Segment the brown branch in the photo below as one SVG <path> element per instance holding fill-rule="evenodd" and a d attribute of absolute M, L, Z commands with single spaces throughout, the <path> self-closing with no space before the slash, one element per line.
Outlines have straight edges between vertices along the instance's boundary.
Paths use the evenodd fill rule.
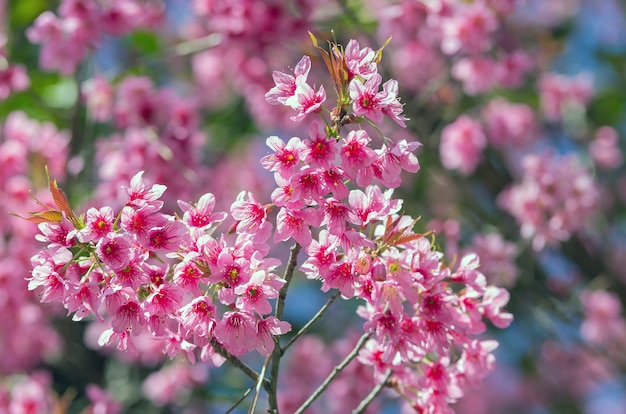
<path fill-rule="evenodd" d="M 353 349 L 340 364 L 335 367 L 331 373 L 319 387 L 315 391 L 298 409 L 294 414 L 301 414 L 324 392 L 330 384 L 357 355 L 361 349 L 372 335 L 371 333 L 365 333 L 359 340 Z"/>
<path fill-rule="evenodd" d="M 375 399 L 385 386 L 387 386 L 389 378 L 391 377 L 393 371 L 390 369 L 388 369 L 385 374 L 383 380 L 373 388 L 369 394 L 363 399 L 357 408 L 353 410 L 352 414 L 362 414 L 372 401 Z"/>
<path fill-rule="evenodd" d="M 277 386 L 280 360 L 282 352 L 278 342 L 275 337 L 275 346 L 271 356 L 271 366 L 269 382 L 269 387 L 267 387 L 269 408 L 267 412 L 278 414 L 277 391 Z M 280 290 L 276 306 L 275 317 L 281 321 L 284 309 L 284 304 L 289 286 L 293 277 L 294 272 L 297 265 L 297 257 L 301 249 L 300 244 L 295 243 L 291 248 L 289 260 L 284 275 L 285 284 Z"/>

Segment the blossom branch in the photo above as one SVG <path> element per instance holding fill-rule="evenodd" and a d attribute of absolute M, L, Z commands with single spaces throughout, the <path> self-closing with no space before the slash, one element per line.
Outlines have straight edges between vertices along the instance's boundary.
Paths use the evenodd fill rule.
<path fill-rule="evenodd" d="M 282 355 L 287 349 L 293 345 L 298 338 L 304 334 L 322 317 L 333 302 L 340 296 L 341 292 L 339 291 L 330 297 L 328 301 L 323 305 L 313 318 L 304 325 L 289 341 L 286 345 L 282 347 L 281 351 Z"/>
<path fill-rule="evenodd" d="M 224 413 L 228 414 L 232 412 L 243 402 L 256 386 L 256 384 L 252 384 L 252 386 L 248 388 L 240 398 Z"/>
<path fill-rule="evenodd" d="M 387 386 L 389 378 L 391 377 L 393 371 L 389 368 L 381 382 L 374 387 L 371 391 L 361 402 L 357 408 L 353 410 L 352 414 L 360 414 L 364 412 L 369 405 L 379 394 L 385 386 Z"/>
<path fill-rule="evenodd" d="M 255 412 L 256 407 L 260 393 L 260 389 L 265 379 L 265 375 L 271 356 L 270 354 L 266 358 L 260 374 L 257 381 L 253 386 L 255 388 L 255 392 L 252 403 L 249 410 L 249 413 L 252 414 Z"/>
<path fill-rule="evenodd" d="M 276 345 L 271 355 L 271 366 L 269 383 L 269 387 L 265 389 L 268 391 L 269 413 L 278 413 L 278 407 L 276 395 L 278 378 L 279 374 L 280 359 L 283 353 L 275 337 Z M 284 310 L 284 304 L 289 286 L 293 276 L 297 263 L 297 257 L 301 249 L 301 245 L 296 243 L 291 247 L 291 251 L 288 263 L 283 277 L 286 282 L 280 290 L 276 305 L 275 317 L 280 320 Z"/>
<path fill-rule="evenodd" d="M 324 392 L 330 384 L 358 354 L 361 349 L 373 334 L 369 333 L 365 333 L 359 340 L 353 349 L 340 364 L 335 367 L 331 373 L 325 380 L 298 409 L 294 414 L 301 414 Z"/>
<path fill-rule="evenodd" d="M 301 244 L 296 243 L 291 247 L 291 251 L 288 264 L 287 265 L 283 279 L 287 281 L 286 282 L 279 292 L 279 295 L 276 306 L 275 317 L 280 320 L 282 319 L 282 315 L 284 310 L 284 304 L 289 286 L 291 281 L 293 277 L 293 274 L 297 265 L 297 257 L 301 249 Z"/>
<path fill-rule="evenodd" d="M 249 377 L 256 383 L 259 379 L 260 374 L 251 368 L 238 358 L 229 352 L 220 344 L 219 344 L 214 338 L 210 340 L 210 343 L 216 352 L 220 355 L 225 358 Z M 263 386 L 267 389 L 269 383 L 267 380 L 263 380 Z"/>

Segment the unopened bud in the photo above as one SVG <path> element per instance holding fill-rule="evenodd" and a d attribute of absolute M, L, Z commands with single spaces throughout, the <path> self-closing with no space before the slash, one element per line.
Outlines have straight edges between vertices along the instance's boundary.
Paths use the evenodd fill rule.
<path fill-rule="evenodd" d="M 376 281 L 382 281 L 386 280 L 386 268 L 384 264 L 382 263 L 377 263 L 373 265 L 372 270 L 372 279 Z"/>

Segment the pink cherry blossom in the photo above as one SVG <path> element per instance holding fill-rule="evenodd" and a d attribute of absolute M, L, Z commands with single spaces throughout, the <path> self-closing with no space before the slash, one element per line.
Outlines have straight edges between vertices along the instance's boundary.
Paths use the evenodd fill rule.
<path fill-rule="evenodd" d="M 290 75 L 283 72 L 275 71 L 272 74 L 275 84 L 273 88 L 264 95 L 267 102 L 273 105 L 281 104 L 286 105 L 294 98 L 298 84 L 301 83 L 306 82 L 311 66 L 311 62 L 309 57 L 305 55 L 300 60 L 293 71 L 293 75 Z"/>
<path fill-rule="evenodd" d="M 598 205 L 598 191 L 593 179 L 587 169 L 574 154 L 560 156 L 550 151 L 530 154 L 522 158 L 523 175 L 520 181 L 508 187 L 499 197 L 500 205 L 514 216 L 520 225 L 520 232 L 523 237 L 531 239 L 535 250 L 540 250 L 547 244 L 555 245 L 560 241 L 567 240 L 572 233 L 582 230 L 585 222 L 592 217 Z"/>
<path fill-rule="evenodd" d="M 180 316 L 181 324 L 187 335 L 193 334 L 197 337 L 201 337 L 207 340 L 211 337 L 214 329 L 217 323 L 216 314 L 216 307 L 207 296 L 197 296 L 197 297 L 180 309 Z"/>
<path fill-rule="evenodd" d="M 265 283 L 265 271 L 259 270 L 254 273 L 246 283 L 236 287 L 234 293 L 239 295 L 237 299 L 236 304 L 239 309 L 257 312 L 260 315 L 266 315 L 272 311 L 272 307 L 268 299 L 273 299 L 278 297 L 278 291 L 273 287 Z"/>
<path fill-rule="evenodd" d="M 317 170 L 307 166 L 305 166 L 296 173 L 292 175 L 289 181 L 292 190 L 291 195 L 293 201 L 303 200 L 307 204 L 312 204 L 321 199 L 324 194 L 324 187 L 321 174 L 322 170 Z"/>
<path fill-rule="evenodd" d="M 466 175 L 471 174 L 476 168 L 482 157 L 482 152 L 485 147 L 487 142 L 480 124 L 466 115 L 463 115 L 454 122 L 444 128 L 441 135 L 440 152 L 442 164 L 448 169 L 455 169 Z"/>
<path fill-rule="evenodd" d="M 253 233 L 257 231 L 262 224 L 266 222 L 267 216 L 267 212 L 266 208 L 258 203 L 251 192 L 242 191 L 237 197 L 236 201 L 231 206 L 230 210 L 232 217 L 238 221 L 236 231 L 244 233 Z"/>
<path fill-rule="evenodd" d="M 143 181 L 143 176 L 144 172 L 142 171 L 133 176 L 130 182 L 130 187 L 125 187 L 129 198 L 128 205 L 140 208 L 147 204 L 161 209 L 163 202 L 158 199 L 162 196 L 166 189 L 165 185 L 155 184 L 149 189 L 147 189 L 146 185 Z"/>
<path fill-rule="evenodd" d="M 57 70 L 63 74 L 68 75 L 73 73 L 79 63 L 84 59 L 89 45 L 98 39 L 98 32 L 84 20 L 76 16 L 60 17 L 55 16 L 51 11 L 44 11 L 35 21 L 33 26 L 27 32 L 27 36 L 30 41 L 42 45 L 40 56 L 40 64 L 42 69 L 50 71 Z"/>
<path fill-rule="evenodd" d="M 292 237 L 304 247 L 308 246 L 312 240 L 311 230 L 308 226 L 317 226 L 322 221 L 318 214 L 314 209 L 298 210 L 290 210 L 283 207 L 278 213 L 276 232 L 274 238 L 275 242 L 287 240 Z"/>
<path fill-rule="evenodd" d="M 125 332 L 130 332 L 136 335 L 140 333 L 141 328 L 146 322 L 139 304 L 133 300 L 129 300 L 117 309 L 114 314 L 111 323 L 114 332 L 119 334 Z"/>
<path fill-rule="evenodd" d="M 371 48 L 367 47 L 361 49 L 359 44 L 356 40 L 351 39 L 346 46 L 343 54 L 347 68 L 349 72 L 348 81 L 351 81 L 354 77 L 359 77 L 366 80 L 378 72 L 375 53 Z"/>
<path fill-rule="evenodd" d="M 350 220 L 353 223 L 360 226 L 366 226 L 374 221 L 383 219 L 399 210 L 401 206 L 400 200 L 391 200 L 391 190 L 388 190 L 383 193 L 379 186 L 368 186 L 365 192 L 358 190 L 351 190 L 349 197 L 349 203 L 352 208 Z"/>
<path fill-rule="evenodd" d="M 105 206 L 98 210 L 91 208 L 87 211 L 85 218 L 85 227 L 78 232 L 77 234 L 79 241 L 83 242 L 95 241 L 106 236 L 109 232 L 113 231 L 114 212 L 111 208 Z"/>
<path fill-rule="evenodd" d="M 623 164 L 623 154 L 619 146 L 619 137 L 617 131 L 611 127 L 605 126 L 599 128 L 596 132 L 593 140 L 589 145 L 589 151 L 594 161 L 600 168 L 607 169 L 612 169 L 617 168 Z"/>
<path fill-rule="evenodd" d="M 337 237 L 330 234 L 328 230 L 324 229 L 320 231 L 318 238 L 312 240 L 305 250 L 308 257 L 302 265 L 301 270 L 306 274 L 308 278 L 313 279 L 319 278 L 326 274 L 330 268 L 331 265 L 337 261 L 337 255 L 336 251 L 338 243 Z"/>
<path fill-rule="evenodd" d="M 215 204 L 215 196 L 211 193 L 207 193 L 201 196 L 197 204 L 193 207 L 191 204 L 180 201 L 178 202 L 179 206 L 184 213 L 182 220 L 187 226 L 203 230 L 214 223 L 223 221 L 228 215 L 224 212 L 214 212 Z"/>
<path fill-rule="evenodd" d="M 376 157 L 376 153 L 368 145 L 371 141 L 371 139 L 365 130 L 359 130 L 357 131 L 350 131 L 344 141 L 340 152 L 341 160 L 341 165 L 347 176 L 353 179 L 356 178 L 357 173 L 359 170 L 368 168 L 374 161 Z"/>
<path fill-rule="evenodd" d="M 485 121 L 485 128 L 487 137 L 490 144 L 497 148 L 509 148 L 518 146 L 522 147 L 534 142 L 539 138 L 539 132 L 534 113 L 530 107 L 524 104 L 511 103 L 499 98 L 491 101 L 483 110 L 482 114 Z"/>
<path fill-rule="evenodd" d="M 131 246 L 128 240 L 121 235 L 113 233 L 109 233 L 104 237 L 99 240 L 96 246 L 96 253 L 98 254 L 98 258 L 104 263 L 110 266 L 114 270 L 120 270 L 124 268 L 129 264 L 131 257 Z"/>
<path fill-rule="evenodd" d="M 257 330 L 254 322 L 255 318 L 249 311 L 237 310 L 235 311 L 227 312 L 223 315 L 223 319 L 216 325 L 215 331 L 215 336 L 229 351 L 235 355 L 241 355 L 247 351 L 255 348 L 257 343 Z"/>
<path fill-rule="evenodd" d="M 513 315 L 503 311 L 503 307 L 508 303 L 510 295 L 507 290 L 493 286 L 488 286 L 483 297 L 482 306 L 483 311 L 488 319 L 489 318 L 494 325 L 500 328 L 505 328 L 509 326 L 513 319 Z"/>
<path fill-rule="evenodd" d="M 275 344 L 273 337 L 284 334 L 291 330 L 291 326 L 288 322 L 279 320 L 272 316 L 257 321 L 256 347 L 255 347 L 258 352 L 263 355 L 268 355 L 274 350 Z"/>
<path fill-rule="evenodd" d="M 113 112 L 114 94 L 112 85 L 103 77 L 98 76 L 86 80 L 83 84 L 81 92 L 84 100 L 85 100 L 89 116 L 98 121 L 103 122 L 110 120 Z"/>
<path fill-rule="evenodd" d="M 9 65 L 5 68 L 0 68 L 0 101 L 8 98 L 13 93 L 25 90 L 30 87 L 30 79 L 28 76 L 26 69 L 23 65 Z"/>
<path fill-rule="evenodd" d="M 594 90 L 592 79 L 587 74 L 580 74 L 574 77 L 570 77 L 553 73 L 545 73 L 539 81 L 539 87 L 541 103 L 541 108 L 546 118 L 550 121 L 555 122 L 560 121 L 567 111 L 573 110 L 578 111 L 584 108 L 591 98 Z"/>
<path fill-rule="evenodd" d="M 626 322 L 623 317 L 622 306 L 618 298 L 614 293 L 602 290 L 591 291 L 586 289 L 580 296 L 581 301 L 585 318 L 580 327 L 581 336 L 590 344 L 597 345 L 611 346 L 613 344 L 620 346 L 626 338 Z"/>
<path fill-rule="evenodd" d="M 322 167 L 326 168 L 330 166 L 335 159 L 338 150 L 337 141 L 329 137 L 328 137 L 320 125 L 314 120 L 309 128 L 309 137 L 311 138 L 304 141 L 306 148 L 304 156 L 304 161 L 314 167 Z"/>
<path fill-rule="evenodd" d="M 490 34 L 496 30 L 498 26 L 498 22 L 490 9 L 482 2 L 477 2 L 459 10 L 459 13 L 455 16 L 443 19 L 442 23 L 443 39 L 441 45 L 442 51 L 447 54 L 454 54 L 461 51 L 471 54 L 475 54 L 487 50 L 491 45 L 491 41 Z"/>
<path fill-rule="evenodd" d="M 184 224 L 177 220 L 171 220 L 162 226 L 154 227 L 148 231 L 149 246 L 150 250 L 157 251 L 162 250 L 169 251 L 173 251 L 180 245 L 183 238 L 186 233 L 186 228 Z"/>
<path fill-rule="evenodd" d="M 487 92 L 493 88 L 497 79 L 492 75 L 496 69 L 497 65 L 495 61 L 488 57 L 476 56 L 478 57 L 464 57 L 455 62 L 452 68 L 452 76 L 463 84 L 463 90 L 470 95 L 475 95 Z"/>
<path fill-rule="evenodd" d="M 381 122 L 384 116 L 383 109 L 387 105 L 388 95 L 386 91 L 378 91 L 383 77 L 376 73 L 364 82 L 357 78 L 353 79 L 349 85 L 350 98 L 353 100 L 353 113 L 358 116 L 365 116 L 374 122 Z"/>
<path fill-rule="evenodd" d="M 35 239 L 42 242 L 46 242 L 67 247 L 71 247 L 74 243 L 73 236 L 74 238 L 75 232 L 74 225 L 65 218 L 63 218 L 59 223 L 53 222 L 40 223 L 38 226 L 40 234 L 36 235 Z"/>
<path fill-rule="evenodd" d="M 306 117 L 309 114 L 321 111 L 322 105 L 326 99 L 326 94 L 323 86 L 320 86 L 317 91 L 312 87 L 306 83 L 302 83 L 297 85 L 294 97 L 295 99 L 288 102 L 293 109 L 297 111 L 297 114 L 289 118 L 294 121 L 300 121 Z"/>
<path fill-rule="evenodd" d="M 122 403 L 113 397 L 107 392 L 94 384 L 88 384 L 85 391 L 90 403 L 86 411 L 95 414 L 117 414 L 122 412 Z"/>
<path fill-rule="evenodd" d="M 484 235 L 478 234 L 473 237 L 470 250 L 476 252 L 480 258 L 480 265 L 481 271 L 485 276 L 490 284 L 505 287 L 511 287 L 515 284 L 518 277 L 518 271 L 514 261 L 518 250 L 515 244 L 507 241 L 498 233 L 491 233 Z"/>
<path fill-rule="evenodd" d="M 305 148 L 299 137 L 292 137 L 286 145 L 279 137 L 273 136 L 266 139 L 267 144 L 275 153 L 261 158 L 261 163 L 268 171 L 276 172 L 286 179 L 288 179 L 295 169 L 303 155 Z"/>

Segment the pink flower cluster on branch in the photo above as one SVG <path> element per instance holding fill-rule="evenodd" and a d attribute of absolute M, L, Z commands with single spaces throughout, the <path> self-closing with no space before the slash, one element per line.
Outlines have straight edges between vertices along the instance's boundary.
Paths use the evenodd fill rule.
<path fill-rule="evenodd" d="M 357 357 L 361 364 L 372 367 L 378 385 L 389 385 L 416 409 L 443 412 L 464 393 L 463 389 L 481 380 L 493 367 L 496 342 L 476 338 L 487 329 L 483 319 L 502 329 L 509 325 L 513 316 L 503 310 L 509 298 L 507 290 L 488 285 L 474 253 L 463 256 L 458 267 L 452 269 L 427 236 L 412 232 L 417 220 L 401 212 L 402 200 L 393 198 L 393 188 L 400 185 L 402 171 L 417 172 L 420 166 L 414 153 L 420 143 L 389 139 L 375 124 L 389 118 L 402 127 L 406 122 L 395 79 L 383 83 L 377 67 L 383 52 L 361 47 L 352 39 L 345 48 L 333 42 L 327 52 L 312 38 L 328 68 L 338 98 L 336 107 L 325 108 L 326 93 L 307 84 L 311 61 L 305 55 L 291 74 L 274 72 L 275 87 L 266 94 L 268 103 L 286 106 L 296 113 L 291 119 L 299 122 L 318 113 L 321 119 L 310 122 L 307 138 L 293 137 L 286 142 L 274 135 L 266 140 L 271 153 L 261 159 L 262 167 L 273 173 L 276 186 L 269 205 L 260 204 L 251 192 L 242 192 L 227 212 L 215 211 L 216 197 L 208 192 L 193 204 L 179 200 L 180 215 L 162 213 L 165 185 L 147 185 L 140 172 L 135 175 L 126 189 L 124 205 L 118 212 L 109 206 L 92 208 L 79 218 L 71 209 L 53 180 L 49 185 L 59 211 L 50 207 L 37 237 L 48 246 L 32 258 L 33 270 L 28 289 L 41 291 L 42 302 L 62 302 L 76 321 L 92 315 L 110 325 L 100 338 L 100 345 L 117 344 L 118 349 L 133 350 L 133 338 L 140 334 L 151 335 L 171 358 L 180 354 L 221 365 L 225 357 L 268 388 L 270 408 L 276 409 L 276 377 L 266 381 L 236 358 L 251 350 L 270 356 L 275 368 L 287 346 L 281 349 L 279 337 L 292 329 L 281 311 L 301 246 L 305 257 L 299 268 L 307 278 L 321 281 L 321 291 L 337 290 L 343 298 L 360 300 L 359 315 L 365 319 L 364 335 L 345 363 Z M 284 278 L 276 274 L 281 261 L 268 256 L 272 245 L 293 239 L 295 244 Z M 230 218 L 236 222 L 220 235 L 219 225 Z M 324 386 L 312 395 L 311 401 L 325 390 Z M 311 402 L 305 402 L 297 412 L 303 412 Z"/>
<path fill-rule="evenodd" d="M 270 336 L 286 332 L 290 325 L 267 316 L 271 308 L 267 299 L 275 298 L 284 281 L 272 272 L 281 262 L 265 257 L 269 249 L 262 234 L 240 233 L 231 245 L 223 236 L 217 239 L 210 235 L 218 224 L 226 218 L 226 212 L 214 212 L 215 198 L 211 193 L 205 194 L 195 205 L 179 202 L 183 212 L 181 219 L 161 213 L 164 185 L 147 186 L 138 172 L 127 189 L 127 203 L 116 215 L 110 207 L 92 208 L 73 225 L 65 216 L 61 221 L 41 223 L 39 240 L 49 243 L 48 248 L 32 258 L 34 268 L 29 285 L 30 289 L 42 288 L 42 302 L 61 301 L 77 321 L 93 314 L 100 319 L 110 318 L 111 327 L 100 337 L 101 344 L 117 343 L 120 349 L 133 349 L 133 337 L 145 332 L 160 340 L 170 357 L 184 352 L 193 360 L 193 350 L 198 348 L 202 361 L 215 356 L 209 341 L 215 337 L 230 352 L 238 355 L 256 348 L 263 353 L 271 352 L 274 344 Z M 218 312 L 217 303 L 227 307 L 221 316 Z"/>
<path fill-rule="evenodd" d="M 594 180 L 589 171 L 574 154 L 560 156 L 551 151 L 536 154 L 532 153 L 522 159 L 523 176 L 520 182 L 510 185 L 500 196 L 499 201 L 502 207 L 515 217 L 520 226 L 520 232 L 522 236 L 532 241 L 533 248 L 538 251 L 547 244 L 553 245 L 566 240 L 574 233 L 584 229 L 584 225 L 594 214 L 599 204 L 599 193 Z"/>
<path fill-rule="evenodd" d="M 152 2 L 144 2 L 136 0 L 117 0 L 106 2 L 100 2 L 93 0 L 63 0 L 59 8 L 59 16 L 50 11 L 45 11 L 35 20 L 34 24 L 27 32 L 27 37 L 32 43 L 41 44 L 40 59 L 40 65 L 42 69 L 50 71 L 55 70 L 67 75 L 72 74 L 80 62 L 84 60 L 88 53 L 97 46 L 104 34 L 116 36 L 128 33 L 136 29 L 156 27 L 159 21 L 163 20 L 163 5 L 160 1 Z"/>

